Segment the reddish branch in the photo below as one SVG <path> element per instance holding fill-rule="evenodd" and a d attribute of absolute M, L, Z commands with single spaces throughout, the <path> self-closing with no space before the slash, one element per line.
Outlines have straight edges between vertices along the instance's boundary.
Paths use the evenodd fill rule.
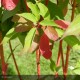
<path fill-rule="evenodd" d="M 76 0 L 74 0 L 72 6 L 72 10 L 71 21 L 73 21 L 74 17 L 75 10 L 76 6 Z"/>
<path fill-rule="evenodd" d="M 59 46 L 60 50 L 60 51 L 62 62 L 63 73 L 64 75 L 64 59 L 62 46 L 62 39 L 60 42 L 60 48 Z"/>
<path fill-rule="evenodd" d="M 58 55 L 57 62 L 56 66 L 59 67 L 60 63 L 61 58 L 62 59 L 62 63 L 63 75 L 65 75 L 64 67 L 65 69 L 64 63 L 64 59 L 62 46 L 62 39 L 59 44 L 59 48 Z M 57 0 L 57 6 L 59 4 L 59 0 Z M 58 74 L 58 72 L 56 72 L 56 77 Z M 65 0 L 63 0 L 63 1 L 64 1 Z"/>
<path fill-rule="evenodd" d="M 57 62 L 56 66 L 59 67 L 60 63 L 61 55 L 61 51 L 60 50 L 61 44 L 59 44 L 59 48 L 58 55 Z"/>
<path fill-rule="evenodd" d="M 62 64 L 63 74 L 65 74 L 64 71 L 64 59 L 62 46 L 62 39 L 59 44 L 59 48 L 58 55 L 57 62 L 56 66 L 59 67 L 60 63 L 60 59 L 62 59 Z M 55 76 L 57 77 L 58 76 L 58 72 L 56 72 Z"/>
<path fill-rule="evenodd" d="M 60 50 L 61 44 L 59 42 L 59 46 L 58 55 L 57 62 L 56 66 L 59 67 L 61 58 L 61 50 L 60 52 L 61 48 Z M 55 75 L 55 77 L 58 77 L 58 72 L 56 72 Z"/>
<path fill-rule="evenodd" d="M 67 48 L 66 57 L 65 68 L 64 73 L 66 74 L 64 76 L 68 75 L 67 74 L 68 68 L 69 58 L 70 50 L 70 46 L 68 44 Z"/>
<path fill-rule="evenodd" d="M 30 10 L 27 4 L 27 2 L 28 1 L 24 0 L 26 7 L 27 12 L 30 12 Z"/>
<path fill-rule="evenodd" d="M 36 57 L 37 69 L 38 79 L 40 79 L 40 52 L 38 48 L 36 51 Z"/>
<path fill-rule="evenodd" d="M 65 76 L 65 80 L 66 80 L 66 77 L 68 69 L 68 65 L 70 52 L 71 47 L 68 45 L 67 48 L 66 57 L 65 68 L 64 72 L 65 70 L 64 78 Z M 74 17 L 76 4 L 76 0 L 74 0 L 72 6 L 72 10 L 71 21 L 73 21 Z"/>
<path fill-rule="evenodd" d="M 49 2 L 49 0 L 45 0 L 45 5 L 47 6 Z"/>
<path fill-rule="evenodd" d="M 17 63 L 16 64 L 16 60 L 12 49 L 11 42 L 9 41 L 10 50 L 11 50 L 12 57 L 14 61 L 15 66 L 18 73 L 19 79 L 22 80 L 21 76 L 20 75 L 20 74 Z"/>
<path fill-rule="evenodd" d="M 4 57 L 3 46 L 4 45 L 0 44 L 0 58 L 1 62 L 2 73 L 4 80 L 7 80 L 6 74 L 7 76 L 6 71 L 6 65 Z M 0 43 L 2 42 L 2 32 L 0 32 Z"/>

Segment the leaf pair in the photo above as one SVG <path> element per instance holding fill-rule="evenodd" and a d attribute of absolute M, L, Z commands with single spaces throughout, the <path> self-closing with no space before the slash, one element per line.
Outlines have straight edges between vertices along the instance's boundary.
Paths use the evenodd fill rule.
<path fill-rule="evenodd" d="M 24 17 L 24 18 L 29 20 L 32 21 L 32 22 L 37 24 L 37 22 L 41 21 L 40 22 L 39 24 L 43 26 L 59 26 L 52 20 L 50 20 L 50 14 L 48 9 L 44 4 L 40 3 L 33 4 L 32 2 L 27 2 L 28 6 L 31 10 L 31 13 L 22 13 L 17 15 L 21 16 Z M 41 15 L 44 20 L 42 20 L 40 21 L 40 17 Z"/>

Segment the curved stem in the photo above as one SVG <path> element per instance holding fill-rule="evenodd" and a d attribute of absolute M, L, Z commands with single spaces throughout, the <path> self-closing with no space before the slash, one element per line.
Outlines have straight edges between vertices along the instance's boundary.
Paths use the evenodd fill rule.
<path fill-rule="evenodd" d="M 62 63 L 63 75 L 64 73 L 64 59 L 62 46 L 62 39 L 59 44 L 59 48 L 58 55 L 57 62 L 56 66 L 59 67 L 60 63 L 60 59 L 62 59 Z M 58 76 L 58 72 L 57 71 L 55 75 Z"/>
<path fill-rule="evenodd" d="M 62 46 L 62 39 L 60 42 L 60 50 L 62 62 L 63 73 L 64 75 L 64 59 Z"/>
<path fill-rule="evenodd" d="M 37 69 L 38 79 L 40 79 L 40 52 L 38 48 L 36 51 L 36 57 Z"/>
<path fill-rule="evenodd" d="M 1 62 L 2 73 L 4 80 L 7 80 L 6 74 L 7 76 L 6 71 L 7 69 L 4 57 L 3 46 L 4 45 L 0 44 L 0 58 Z M 2 32 L 0 32 L 0 43 L 2 42 Z"/>
<path fill-rule="evenodd" d="M 11 42 L 9 41 L 10 50 L 11 50 L 12 57 L 14 61 L 15 66 L 18 73 L 19 79 L 22 80 L 21 76 L 20 75 L 20 74 L 17 63 L 16 64 L 16 60 L 12 49 Z"/>

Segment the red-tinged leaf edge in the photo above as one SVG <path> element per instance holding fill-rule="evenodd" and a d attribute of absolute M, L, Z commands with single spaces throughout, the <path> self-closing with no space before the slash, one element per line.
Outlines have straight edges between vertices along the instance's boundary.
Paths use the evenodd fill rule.
<path fill-rule="evenodd" d="M 59 38 L 58 35 L 57 31 L 52 27 L 50 26 L 46 28 L 44 32 L 45 32 L 45 33 L 48 37 L 49 39 L 55 41 Z"/>
<path fill-rule="evenodd" d="M 60 28 L 64 30 L 66 30 L 70 24 L 70 22 L 62 20 L 55 20 L 55 23 L 59 25 L 59 29 Z"/>
<path fill-rule="evenodd" d="M 50 51 L 49 40 L 49 39 L 45 33 L 41 36 L 39 44 L 39 49 L 42 56 L 47 59 L 50 59 L 52 55 L 52 52 Z"/>

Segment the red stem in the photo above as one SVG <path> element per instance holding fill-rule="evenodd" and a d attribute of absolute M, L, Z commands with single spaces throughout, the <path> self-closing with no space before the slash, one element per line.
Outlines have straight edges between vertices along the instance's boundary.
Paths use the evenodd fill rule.
<path fill-rule="evenodd" d="M 57 62 L 56 66 L 59 67 L 60 63 L 60 59 L 62 59 L 62 64 L 63 72 L 63 76 L 65 74 L 64 71 L 64 59 L 62 46 L 62 39 L 59 44 L 59 50 L 58 55 Z M 55 76 L 58 77 L 58 72 L 56 72 Z"/>
<path fill-rule="evenodd" d="M 28 1 L 24 0 L 26 7 L 27 12 L 30 12 L 30 10 L 27 4 L 27 2 Z"/>
<path fill-rule="evenodd" d="M 37 69 L 38 79 L 40 79 L 40 53 L 38 48 L 36 51 L 36 57 Z"/>
<path fill-rule="evenodd" d="M 66 59 L 64 71 L 65 75 L 64 73 L 64 79 L 66 80 L 66 76 L 67 74 L 68 68 L 69 56 L 71 47 L 69 45 L 67 46 Z M 76 4 L 76 0 L 74 0 L 72 6 L 72 10 L 71 21 L 73 21 L 74 17 L 75 10 Z"/>
<path fill-rule="evenodd" d="M 58 55 L 57 62 L 56 66 L 59 67 L 61 58 L 61 53 L 60 49 L 60 45 L 59 43 L 59 48 Z M 58 77 L 58 72 L 56 72 L 55 75 L 55 77 Z"/>
<path fill-rule="evenodd" d="M 60 49 L 60 45 L 59 44 L 59 48 L 58 55 L 57 62 L 56 66 L 59 67 L 60 63 L 61 55 Z"/>
<path fill-rule="evenodd" d="M 62 62 L 63 73 L 64 75 L 64 59 L 62 46 L 62 39 L 60 42 L 60 50 Z"/>
<path fill-rule="evenodd" d="M 7 80 L 6 74 L 7 76 L 6 69 L 7 71 L 6 66 L 6 65 L 4 57 L 3 46 L 4 45 L 0 44 L 0 56 L 1 62 L 2 73 L 4 80 Z M 0 32 L 0 43 L 2 42 L 2 32 Z"/>
<path fill-rule="evenodd" d="M 68 44 L 67 48 L 66 57 L 65 68 L 64 72 L 65 70 L 65 77 L 67 74 L 68 68 L 69 58 L 70 50 L 70 46 Z"/>
<path fill-rule="evenodd" d="M 17 63 L 16 62 L 15 56 L 14 56 L 11 44 L 10 40 L 9 42 L 10 49 L 11 51 L 12 57 L 14 61 L 15 66 L 18 73 L 19 79 L 22 80 L 21 76 L 20 75 L 20 74 Z"/>
<path fill-rule="evenodd" d="M 74 14 L 76 6 L 76 0 L 74 0 L 72 6 L 72 11 L 71 20 L 72 22 L 74 18 Z"/>
<path fill-rule="evenodd" d="M 59 51 L 58 54 L 57 62 L 56 66 L 59 67 L 61 58 L 61 53 Z M 58 72 L 56 72 L 55 75 L 55 77 L 58 77 Z"/>
<path fill-rule="evenodd" d="M 49 2 L 49 0 L 45 0 L 45 5 L 47 6 Z"/>

